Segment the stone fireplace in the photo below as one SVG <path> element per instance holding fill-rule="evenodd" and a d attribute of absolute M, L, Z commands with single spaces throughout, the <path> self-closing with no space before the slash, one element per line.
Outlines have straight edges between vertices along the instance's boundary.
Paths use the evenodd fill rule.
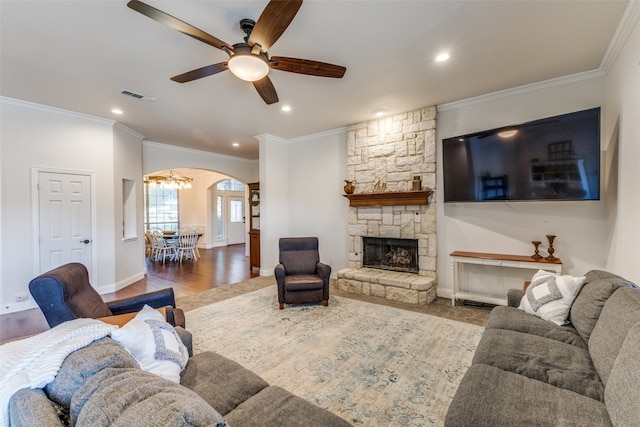
<path fill-rule="evenodd" d="M 338 288 L 344 291 L 375 296 L 417 304 L 428 304 L 436 297 L 436 229 L 435 198 L 431 196 L 427 205 L 406 205 L 402 204 L 349 207 L 349 267 L 338 272 Z M 436 146 L 435 129 L 436 107 L 428 107 L 385 118 L 352 125 L 347 129 L 348 147 L 347 165 L 348 179 L 355 182 L 355 194 L 365 194 L 385 192 L 411 192 L 413 178 L 417 176 L 421 178 L 423 188 L 435 189 L 436 179 Z M 378 265 L 373 267 L 364 256 L 364 237 L 386 239 L 391 242 L 407 239 L 415 240 L 417 256 L 411 272 L 398 268 L 393 270 Z M 389 246 L 386 252 L 391 258 L 387 263 L 393 263 L 394 254 Z M 400 264 L 404 264 L 407 259 L 403 251 Z M 397 250 L 394 263 L 398 263 Z"/>
<path fill-rule="evenodd" d="M 365 236 L 363 239 L 363 260 L 362 265 L 366 268 L 376 268 L 386 270 L 413 273 L 418 274 L 418 243 L 417 239 L 382 238 Z"/>

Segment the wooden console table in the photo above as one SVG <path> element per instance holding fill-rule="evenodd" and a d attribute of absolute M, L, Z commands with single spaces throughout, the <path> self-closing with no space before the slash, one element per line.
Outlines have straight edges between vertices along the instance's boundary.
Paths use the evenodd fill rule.
<path fill-rule="evenodd" d="M 548 261 L 544 259 L 534 259 L 530 256 L 485 253 L 456 251 L 450 254 L 451 258 L 451 265 L 453 281 L 452 300 L 452 305 L 455 306 L 456 300 L 469 300 L 498 305 L 507 305 L 507 300 L 506 295 L 499 298 L 472 292 L 459 291 L 460 267 L 465 264 L 471 264 L 492 266 L 497 267 L 539 270 L 539 269 L 552 271 L 557 274 L 561 274 L 562 264 L 561 260 L 553 261 Z"/>

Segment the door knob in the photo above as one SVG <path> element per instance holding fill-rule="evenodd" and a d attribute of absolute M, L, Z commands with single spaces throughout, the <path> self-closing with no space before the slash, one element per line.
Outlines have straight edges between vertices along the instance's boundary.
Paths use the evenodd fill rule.
<path fill-rule="evenodd" d="M 80 243 L 89 244 L 91 241 L 92 240 L 86 239 L 81 241 L 80 242 Z"/>

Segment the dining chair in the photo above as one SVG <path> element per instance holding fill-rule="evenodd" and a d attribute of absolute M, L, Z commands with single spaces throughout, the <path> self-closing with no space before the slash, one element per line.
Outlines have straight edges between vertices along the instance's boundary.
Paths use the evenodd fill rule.
<path fill-rule="evenodd" d="M 178 237 L 178 242 L 176 248 L 176 256 L 182 264 L 183 258 L 192 259 L 197 262 L 199 256 L 197 252 L 197 243 L 199 236 L 194 230 L 186 230 L 181 233 Z"/>
<path fill-rule="evenodd" d="M 164 265 L 166 258 L 169 258 L 169 260 L 174 260 L 176 255 L 176 247 L 173 245 L 167 243 L 161 230 L 152 230 L 151 232 L 152 240 L 153 260 L 158 262 L 161 258 Z"/>
<path fill-rule="evenodd" d="M 145 233 L 145 256 L 151 258 L 153 258 L 153 247 L 152 238 L 153 240 L 151 233 L 147 230 Z"/>

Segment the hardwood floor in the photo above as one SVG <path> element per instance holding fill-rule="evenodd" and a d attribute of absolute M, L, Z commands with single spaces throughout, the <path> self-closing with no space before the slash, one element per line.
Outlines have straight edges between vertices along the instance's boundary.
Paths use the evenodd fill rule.
<path fill-rule="evenodd" d="M 249 266 L 249 258 L 244 255 L 245 251 L 245 245 L 235 245 L 210 249 L 200 249 L 201 259 L 197 262 L 188 261 L 181 263 L 168 262 L 164 265 L 160 262 L 146 261 L 147 274 L 145 278 L 126 287 L 114 293 L 102 295 L 103 299 L 107 301 L 133 296 L 169 287 L 173 287 L 176 297 L 186 296 L 209 289 L 239 282 L 259 275 L 250 271 Z M 49 329 L 45 319 L 40 309 L 33 309 L 0 316 L 0 343 L 9 340 L 33 334 Z"/>

